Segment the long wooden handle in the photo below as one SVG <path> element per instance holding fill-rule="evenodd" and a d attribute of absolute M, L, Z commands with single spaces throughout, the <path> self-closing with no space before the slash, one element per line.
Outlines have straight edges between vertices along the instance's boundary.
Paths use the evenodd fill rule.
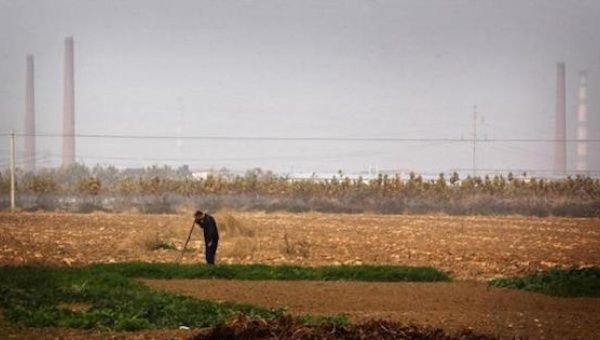
<path fill-rule="evenodd" d="M 191 228 L 184 246 L 180 255 L 178 258 L 177 262 L 179 263 L 183 257 L 184 253 L 191 238 L 192 233 L 194 229 L 195 223 L 195 219 L 194 221 Z"/>

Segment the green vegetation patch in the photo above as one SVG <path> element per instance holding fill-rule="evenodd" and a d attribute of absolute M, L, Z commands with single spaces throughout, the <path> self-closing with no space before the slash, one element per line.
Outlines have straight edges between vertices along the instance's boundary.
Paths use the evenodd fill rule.
<path fill-rule="evenodd" d="M 54 326 L 81 328 L 103 328 L 119 330 L 133 330 L 151 328 L 175 328 L 180 326 L 199 327 L 215 326 L 222 323 L 233 314 L 241 313 L 248 316 L 269 319 L 284 315 L 283 309 L 274 310 L 254 307 L 249 305 L 206 301 L 155 291 L 118 273 L 91 267 L 77 268 L 55 268 L 36 266 L 0 267 L 0 305 L 4 310 L 4 315 L 8 320 L 35 327 Z M 88 306 L 78 310 L 68 309 L 71 303 Z"/>
<path fill-rule="evenodd" d="M 163 249 L 168 250 L 177 250 L 177 247 L 172 243 L 170 243 L 163 241 L 160 242 L 155 244 L 150 247 L 150 250 L 159 250 Z"/>
<path fill-rule="evenodd" d="M 89 269 L 105 272 L 113 272 L 129 277 L 141 278 L 170 279 L 176 278 L 197 279 L 209 278 L 243 280 L 305 280 L 328 281 L 338 280 L 382 282 L 426 282 L 449 281 L 448 275 L 432 267 L 384 266 L 367 265 L 353 266 L 338 266 L 306 267 L 285 265 L 279 266 L 257 265 L 219 265 L 215 266 L 195 265 L 182 265 L 167 263 L 147 263 L 133 262 L 131 263 L 101 264 L 91 265 Z"/>
<path fill-rule="evenodd" d="M 566 297 L 600 297 L 600 267 L 592 267 L 590 268 L 583 268 L 561 269 L 557 268 L 547 271 L 523 277 L 496 279 L 490 282 L 490 286 L 521 289 L 529 291 L 538 292 L 548 295 Z"/>
<path fill-rule="evenodd" d="M 202 327 L 220 325 L 233 315 L 240 314 L 252 318 L 273 319 L 285 315 L 284 310 L 260 308 L 249 305 L 206 301 L 151 289 L 131 278 L 154 278 L 159 279 L 182 278 L 213 278 L 247 280 L 343 280 L 366 281 L 449 281 L 448 275 L 429 267 L 372 266 L 346 266 L 312 267 L 252 265 L 220 265 L 216 266 L 138 263 L 98 264 L 75 268 L 39 266 L 0 266 L 0 305 L 7 319 L 27 326 L 40 327 L 51 326 L 81 328 L 103 328 L 117 330 L 134 330 L 151 328 Z M 327 318 L 319 318 L 306 315 L 298 318 L 298 322 L 306 324 L 322 323 L 345 324 L 348 319 L 343 315 Z"/>

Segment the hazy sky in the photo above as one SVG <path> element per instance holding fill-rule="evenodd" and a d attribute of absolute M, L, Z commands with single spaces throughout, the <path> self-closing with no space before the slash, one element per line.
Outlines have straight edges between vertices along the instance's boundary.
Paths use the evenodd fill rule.
<path fill-rule="evenodd" d="M 63 49 L 65 36 L 75 37 L 76 134 L 201 136 L 472 138 L 472 111 L 475 104 L 482 119 L 478 122 L 481 138 L 553 138 L 557 61 L 567 63 L 568 99 L 568 138 L 575 138 L 575 114 L 578 71 L 589 70 L 590 138 L 600 138 L 600 1 L 482 1 L 321 1 L 54 1 L 0 0 L 0 133 L 24 131 L 25 55 L 35 54 L 36 128 L 38 133 L 61 134 Z M 225 167 L 236 169 L 259 167 L 282 171 L 359 171 L 374 167 L 381 169 L 411 169 L 425 173 L 472 167 L 472 145 L 468 143 L 308 141 L 124 140 L 78 138 L 76 159 L 92 166 L 97 163 L 133 166 L 156 164 L 188 164 L 194 168 Z M 477 167 L 489 169 L 552 169 L 552 145 L 548 143 L 487 143 L 478 148 Z M 61 143 L 59 138 L 47 137 L 37 139 L 39 165 L 59 165 Z M 600 169 L 600 143 L 590 144 L 590 169 Z M 0 140 L 0 165 L 4 167 L 8 157 L 8 137 Z M 569 168 L 573 168 L 574 145 L 569 145 Z"/>

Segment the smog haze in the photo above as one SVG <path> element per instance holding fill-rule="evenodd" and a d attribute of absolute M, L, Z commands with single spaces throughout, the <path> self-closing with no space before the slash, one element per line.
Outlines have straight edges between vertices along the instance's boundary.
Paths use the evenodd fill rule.
<path fill-rule="evenodd" d="M 588 72 L 588 139 L 600 139 L 600 1 L 124 1 L 0 1 L 0 133 L 4 134 L 0 144 L 2 166 L 7 167 L 10 130 L 24 134 L 26 55 L 35 57 L 35 103 L 38 167 L 60 166 L 63 102 L 64 38 L 74 38 L 75 122 L 77 162 L 138 168 L 154 164 L 187 165 L 194 169 L 227 168 L 240 171 L 257 167 L 281 172 L 360 172 L 371 168 L 412 170 L 425 174 L 472 168 L 473 143 L 459 141 L 473 138 L 474 124 L 477 129 L 476 165 L 480 170 L 527 169 L 544 171 L 553 169 L 554 144 L 546 141 L 555 137 L 556 64 L 566 63 L 567 139 L 575 139 L 579 71 Z M 589 142 L 588 170 L 600 172 L 600 143 Z M 575 143 L 567 143 L 567 169 L 575 169 Z M 144 138 L 93 138 L 85 135 L 135 136 Z M 544 142 L 509 142 L 504 139 L 540 139 Z M 17 157 L 23 156 L 22 136 L 17 139 Z"/>

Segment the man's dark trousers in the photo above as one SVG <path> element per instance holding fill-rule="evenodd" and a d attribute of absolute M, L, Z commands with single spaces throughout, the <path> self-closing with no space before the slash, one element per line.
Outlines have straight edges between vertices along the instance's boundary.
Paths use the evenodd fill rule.
<path fill-rule="evenodd" d="M 205 250 L 205 255 L 206 261 L 208 265 L 214 265 L 215 261 L 215 257 L 218 245 L 218 240 L 212 240 L 210 246 L 206 243 Z"/>
<path fill-rule="evenodd" d="M 218 244 L 219 236 L 217 225 L 215 219 L 211 215 L 205 214 L 201 218 L 197 218 L 196 222 L 203 230 L 204 239 L 205 243 L 205 255 L 207 264 L 212 265 L 215 263 L 215 256 L 217 249 Z"/>

